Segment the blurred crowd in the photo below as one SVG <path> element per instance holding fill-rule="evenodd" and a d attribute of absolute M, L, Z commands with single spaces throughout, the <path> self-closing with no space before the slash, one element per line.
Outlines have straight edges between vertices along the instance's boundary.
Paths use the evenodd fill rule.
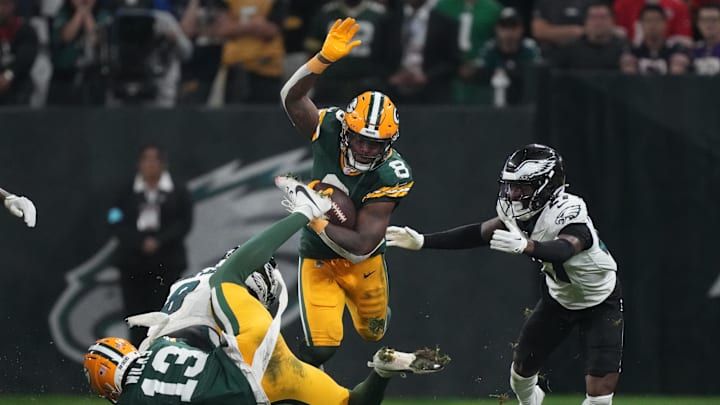
<path fill-rule="evenodd" d="M 277 103 L 282 82 L 320 48 L 327 31 L 336 18 L 355 17 L 360 27 L 357 37 L 363 41 L 349 56 L 327 70 L 312 96 L 319 105 L 345 102 L 368 87 L 390 93 L 398 103 L 464 104 L 485 103 L 501 89 L 502 103 L 516 104 L 525 101 L 525 83 L 536 67 L 614 71 L 638 75 L 662 75 L 683 74 L 716 75 L 720 72 L 720 0 L 264 0 L 0 0 L 0 105 L 60 106 L 67 105 L 122 105 L 135 104 L 155 106 Z"/>

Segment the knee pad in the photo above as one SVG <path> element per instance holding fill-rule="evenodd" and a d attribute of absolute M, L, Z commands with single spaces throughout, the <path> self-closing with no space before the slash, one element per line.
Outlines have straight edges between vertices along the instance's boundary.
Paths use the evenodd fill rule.
<path fill-rule="evenodd" d="M 599 396 L 594 396 L 586 395 L 586 399 L 583 401 L 582 405 L 612 405 L 612 399 L 614 395 L 612 392 L 611 394 Z"/>
<path fill-rule="evenodd" d="M 299 348 L 298 358 L 304 362 L 314 366 L 319 367 L 332 357 L 334 355 L 338 348 L 337 346 L 308 346 L 304 344 Z"/>

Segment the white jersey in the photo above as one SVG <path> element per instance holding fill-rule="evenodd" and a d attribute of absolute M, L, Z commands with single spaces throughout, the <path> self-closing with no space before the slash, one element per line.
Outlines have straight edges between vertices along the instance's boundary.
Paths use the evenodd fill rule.
<path fill-rule="evenodd" d="M 596 230 L 588 214 L 587 206 L 582 198 L 572 194 L 562 192 L 552 202 L 541 211 L 530 236 L 534 240 L 542 242 L 555 240 L 562 229 L 569 224 L 586 224 L 591 232 L 593 243 L 591 247 L 578 253 L 563 263 L 554 263 L 543 262 L 542 270 L 546 275 L 546 282 L 551 296 L 564 307 L 571 310 L 578 310 L 594 306 L 601 303 L 611 294 L 615 287 L 617 266 L 615 261 L 600 239 Z"/>
<path fill-rule="evenodd" d="M 147 337 L 140 345 L 139 350 L 143 351 L 157 338 L 191 326 L 203 325 L 215 329 L 216 325 L 211 310 L 211 296 L 210 277 L 215 273 L 216 267 L 209 267 L 194 275 L 177 281 L 172 285 L 168 296 L 161 312 L 154 312 L 128 318 L 128 322 L 132 325 L 149 326 Z"/>

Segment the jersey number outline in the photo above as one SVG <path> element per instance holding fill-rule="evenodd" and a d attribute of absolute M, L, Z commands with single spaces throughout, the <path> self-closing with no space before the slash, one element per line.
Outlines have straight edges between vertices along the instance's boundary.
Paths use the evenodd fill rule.
<path fill-rule="evenodd" d="M 569 284 L 573 284 L 572 283 L 565 269 L 564 268 L 563 263 L 551 263 L 552 270 L 548 269 L 543 271 L 548 275 L 556 282 L 559 280 Z"/>
<path fill-rule="evenodd" d="M 171 314 L 176 311 L 181 307 L 185 297 L 191 292 L 197 288 L 200 283 L 200 280 L 193 280 L 183 284 L 176 289 L 167 299 L 164 305 L 160 311 L 167 314 Z"/>
<path fill-rule="evenodd" d="M 395 160 L 391 162 L 390 161 L 389 165 L 394 171 L 396 177 L 401 178 L 408 178 L 410 177 L 410 173 L 408 169 L 405 165 L 403 161 L 397 160 Z"/>
<path fill-rule="evenodd" d="M 151 363 L 152 369 L 157 372 L 163 374 L 167 373 L 171 365 L 177 365 L 186 366 L 183 375 L 189 379 L 184 383 L 170 383 L 154 379 L 147 379 L 143 380 L 141 387 L 143 394 L 149 397 L 153 397 L 157 394 L 172 396 L 179 396 L 182 402 L 190 402 L 199 381 L 191 378 L 200 374 L 203 370 L 207 361 L 208 354 L 197 350 L 193 350 L 176 346 L 166 346 L 158 350 Z M 175 359 L 170 360 L 171 356 Z"/>

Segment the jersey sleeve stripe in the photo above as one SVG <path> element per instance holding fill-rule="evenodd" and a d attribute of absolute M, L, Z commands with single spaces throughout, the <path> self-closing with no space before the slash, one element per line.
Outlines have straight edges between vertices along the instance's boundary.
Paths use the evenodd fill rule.
<path fill-rule="evenodd" d="M 218 323 L 220 325 L 224 332 L 235 335 L 239 334 L 239 322 L 235 317 L 231 308 L 227 301 L 222 289 L 222 285 L 212 289 L 212 303 L 213 315 Z"/>
<path fill-rule="evenodd" d="M 327 109 L 322 109 L 319 111 L 319 115 L 318 124 L 315 131 L 312 136 L 312 140 L 313 142 L 318 139 L 320 132 L 320 128 L 323 122 L 325 116 L 327 112 Z"/>
<path fill-rule="evenodd" d="M 390 186 L 382 187 L 376 190 L 365 195 L 362 200 L 363 201 L 370 199 L 383 197 L 394 198 L 401 198 L 406 196 L 414 185 L 414 182 L 410 182 L 402 185 Z"/>

